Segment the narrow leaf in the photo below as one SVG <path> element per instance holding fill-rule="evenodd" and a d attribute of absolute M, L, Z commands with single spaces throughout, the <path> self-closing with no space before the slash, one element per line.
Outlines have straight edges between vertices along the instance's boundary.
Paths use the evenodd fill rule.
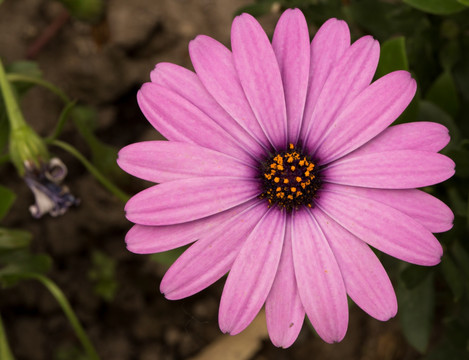
<path fill-rule="evenodd" d="M 15 193 L 9 189 L 5 187 L 0 185 L 0 219 L 2 219 L 7 213 L 13 204 L 16 197 Z"/>
<path fill-rule="evenodd" d="M 180 248 L 179 248 L 160 253 L 156 253 L 151 255 L 151 259 L 156 262 L 161 264 L 169 266 L 173 264 L 177 259 L 187 248 L 188 247 L 182 247 Z"/>
<path fill-rule="evenodd" d="M 12 229 L 0 228 L 0 249 L 4 250 L 5 249 L 16 249 L 26 247 L 31 243 L 32 234 L 24 230 Z"/>
<path fill-rule="evenodd" d="M 459 100 L 456 87 L 451 73 L 448 71 L 444 71 L 435 81 L 427 92 L 425 98 L 433 103 L 438 106 L 454 118 L 457 116 L 459 109 Z"/>
<path fill-rule="evenodd" d="M 381 49 L 379 63 L 376 71 L 375 78 L 379 78 L 393 71 L 400 70 L 409 70 L 405 44 L 405 38 L 402 36 L 388 40 L 381 45 Z"/>
<path fill-rule="evenodd" d="M 434 297 L 433 276 L 429 276 L 417 286 L 412 289 L 407 289 L 402 282 L 398 285 L 397 293 L 399 308 L 399 317 L 403 333 L 408 343 L 420 352 L 424 353 L 428 347 L 432 326 L 432 322 L 434 310 Z"/>
<path fill-rule="evenodd" d="M 33 78 L 42 79 L 42 72 L 39 67 L 37 63 L 32 61 L 18 61 L 10 64 L 5 67 L 7 74 L 18 74 L 27 76 Z M 25 94 L 28 90 L 36 85 L 36 84 L 28 82 L 17 82 L 13 84 L 19 97 Z"/>
<path fill-rule="evenodd" d="M 456 265 L 449 255 L 443 257 L 441 265 L 442 265 L 442 271 L 445 279 L 453 294 L 454 302 L 459 301 L 463 294 L 464 290 L 463 279 L 461 273 Z"/>
<path fill-rule="evenodd" d="M 48 255 L 42 254 L 32 254 L 24 250 L 20 250 L 18 251 L 14 251 L 0 252 L 0 264 L 4 264 L 6 265 L 0 268 L 0 282 L 3 286 L 7 287 L 15 285 L 24 278 L 23 273 L 33 273 L 42 274 L 47 272 L 50 268 L 52 264 L 52 260 Z"/>
<path fill-rule="evenodd" d="M 467 8 L 458 0 L 402 0 L 406 3 L 411 6 L 422 11 L 438 15 L 447 15 L 459 12 Z"/>

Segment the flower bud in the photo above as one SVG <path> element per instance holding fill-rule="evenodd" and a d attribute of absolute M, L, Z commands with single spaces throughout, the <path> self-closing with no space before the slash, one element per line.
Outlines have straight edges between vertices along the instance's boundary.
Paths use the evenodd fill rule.
<path fill-rule="evenodd" d="M 49 154 L 46 146 L 42 139 L 38 135 L 30 126 L 24 124 L 21 126 L 10 130 L 10 136 L 9 147 L 11 160 L 17 169 L 20 176 L 24 176 L 25 172 L 25 167 L 34 167 L 39 168 L 41 164 L 49 160 Z"/>

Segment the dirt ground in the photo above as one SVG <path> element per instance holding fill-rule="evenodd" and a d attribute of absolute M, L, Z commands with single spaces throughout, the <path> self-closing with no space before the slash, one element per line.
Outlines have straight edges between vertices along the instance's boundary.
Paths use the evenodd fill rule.
<path fill-rule="evenodd" d="M 132 254 L 125 249 L 124 236 L 131 225 L 124 217 L 123 204 L 100 186 L 74 158 L 56 149 L 50 149 L 62 158 L 69 168 L 67 182 L 73 193 L 81 199 L 81 205 L 59 218 L 45 217 L 36 221 L 29 215 L 28 208 L 33 199 L 29 191 L 10 168 L 0 174 L 2 183 L 18 191 L 18 199 L 3 225 L 26 229 L 34 233 L 33 248 L 35 252 L 45 252 L 53 257 L 54 263 L 50 276 L 63 289 L 103 360 L 204 359 L 268 359 L 369 360 L 416 359 L 420 356 L 406 344 L 400 332 L 397 319 L 382 324 L 352 306 L 348 334 L 341 344 L 328 345 L 314 335 L 306 323 L 295 345 L 286 350 L 275 348 L 267 338 L 264 321 L 260 318 L 243 334 L 233 337 L 222 335 L 217 325 L 217 312 L 223 281 L 188 299 L 168 302 L 157 289 L 166 268 L 145 256 Z M 139 112 L 135 96 L 140 85 L 149 79 L 149 72 L 157 62 L 166 61 L 189 67 L 188 42 L 198 34 L 209 35 L 228 45 L 232 17 L 235 10 L 250 2 L 246 0 L 108 0 L 105 20 L 95 26 L 72 19 L 67 22 L 56 36 L 34 56 L 46 78 L 79 102 L 96 106 L 99 112 L 98 135 L 104 141 L 118 148 L 133 142 L 159 137 Z M 0 308 L 14 354 L 18 360 L 48 360 L 57 358 L 57 352 L 69 352 L 60 359 L 79 359 L 70 349 L 80 349 L 80 345 L 60 308 L 48 292 L 36 282 L 25 282 L 15 288 L 0 290 Z M 5 64 L 24 59 L 35 40 L 63 11 L 62 5 L 50 0 L 5 0 L 0 7 L 0 55 Z M 59 99 L 45 90 L 37 88 L 30 91 L 22 103 L 26 118 L 41 135 L 49 135 L 63 106 Z M 113 302 L 97 297 L 88 273 L 92 266 L 91 253 L 96 250 L 100 251 L 116 261 L 117 290 Z M 71 126 L 67 126 L 62 137 L 90 156 L 85 143 Z M 125 190 L 133 194 L 147 185 L 129 177 Z M 278 14 L 270 14 L 261 20 L 270 34 Z"/>

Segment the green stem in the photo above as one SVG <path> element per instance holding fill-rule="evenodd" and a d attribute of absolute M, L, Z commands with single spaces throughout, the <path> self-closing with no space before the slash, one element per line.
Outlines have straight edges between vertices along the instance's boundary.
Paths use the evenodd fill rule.
<path fill-rule="evenodd" d="M 129 200 L 130 197 L 111 182 L 75 148 L 69 144 L 59 140 L 50 140 L 45 143 L 59 147 L 66 151 L 72 155 L 81 162 L 90 173 L 105 187 L 112 193 L 121 200 L 125 202 Z"/>
<path fill-rule="evenodd" d="M 3 324 L 1 316 L 0 317 L 0 359 L 5 360 L 14 360 L 14 358 L 8 343 L 5 330 L 3 326 Z"/>
<path fill-rule="evenodd" d="M 7 117 L 9 121 L 11 130 L 14 131 L 21 128 L 27 126 L 23 116 L 15 97 L 14 92 L 7 78 L 1 59 L 0 60 L 0 89 L 3 97 L 7 112 Z"/>
<path fill-rule="evenodd" d="M 47 89 L 55 94 L 66 104 L 70 103 L 71 101 L 65 93 L 61 90 L 51 83 L 39 78 L 21 74 L 12 73 L 5 76 L 11 82 L 23 82 L 35 84 L 43 87 Z"/>
<path fill-rule="evenodd" d="M 51 83 L 40 78 L 30 76 L 21 74 L 12 73 L 5 76 L 11 82 L 25 82 L 30 83 L 41 86 L 47 89 L 56 95 L 64 102 L 65 106 L 60 115 L 59 121 L 53 133 L 48 139 L 56 139 L 60 134 L 64 126 L 69 114 L 70 110 L 74 107 L 76 103 L 69 98 L 64 92 L 57 87 Z"/>
<path fill-rule="evenodd" d="M 100 360 L 99 356 L 80 323 L 71 306 L 61 289 L 50 279 L 42 275 L 34 273 L 20 273 L 17 274 L 25 278 L 35 279 L 39 281 L 45 286 L 58 302 L 69 321 L 74 330 L 76 335 L 80 341 L 88 356 L 88 359 L 93 360 Z"/>
<path fill-rule="evenodd" d="M 57 139 L 60 135 L 67 120 L 70 112 L 72 110 L 76 103 L 74 102 L 69 102 L 62 111 L 56 126 L 52 134 L 52 135 L 45 139 L 45 141 L 51 141 Z"/>

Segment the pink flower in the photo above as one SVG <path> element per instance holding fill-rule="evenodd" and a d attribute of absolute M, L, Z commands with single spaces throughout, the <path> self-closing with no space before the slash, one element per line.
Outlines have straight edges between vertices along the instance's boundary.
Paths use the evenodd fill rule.
<path fill-rule="evenodd" d="M 362 37 L 351 45 L 348 27 L 344 21 L 330 19 L 318 31 L 311 44 L 305 19 L 300 10 L 287 10 L 279 20 L 271 43 L 257 21 L 247 13 L 237 17 L 232 24 L 232 52 L 211 37 L 199 36 L 189 44 L 189 51 L 196 73 L 169 63 L 158 64 L 151 74 L 151 83 L 144 84 L 138 94 L 139 104 L 148 121 L 170 141 L 149 141 L 130 145 L 120 150 L 118 163 L 127 173 L 159 184 L 137 194 L 125 205 L 126 217 L 135 224 L 126 237 L 128 250 L 137 253 L 161 252 L 193 243 L 168 270 L 161 284 L 161 291 L 169 299 L 180 299 L 201 291 L 228 273 L 219 308 L 219 326 L 224 333 L 237 334 L 247 327 L 265 303 L 268 331 L 275 346 L 289 347 L 297 338 L 306 314 L 317 332 L 327 343 L 343 340 L 348 324 L 347 294 L 361 308 L 376 319 L 387 320 L 397 313 L 397 304 L 393 287 L 383 267 L 369 246 L 410 263 L 429 266 L 440 262 L 442 247 L 432 233 L 444 232 L 452 228 L 453 214 L 443 202 L 416 188 L 437 184 L 455 174 L 453 161 L 438 153 L 449 141 L 448 129 L 436 123 L 418 122 L 389 127 L 408 105 L 416 92 L 416 84 L 407 71 L 393 72 L 371 83 L 379 59 L 379 43 L 370 36 Z"/>

